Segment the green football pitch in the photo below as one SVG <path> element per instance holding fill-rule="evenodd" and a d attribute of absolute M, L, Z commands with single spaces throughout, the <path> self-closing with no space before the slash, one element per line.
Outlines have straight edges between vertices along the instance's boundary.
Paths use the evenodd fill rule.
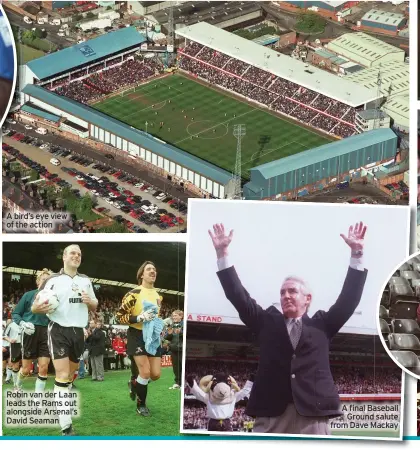
<path fill-rule="evenodd" d="M 244 178 L 249 178 L 249 168 L 328 143 L 333 139 L 310 130 L 291 121 L 283 119 L 267 110 L 233 97 L 179 74 L 154 80 L 93 105 L 96 109 L 137 129 L 145 131 L 179 148 L 230 172 L 234 171 L 235 165 L 237 141 L 233 133 L 234 124 L 242 124 L 246 126 L 246 135 L 242 141 L 242 173 Z M 160 127 L 160 121 L 165 124 Z"/>
<path fill-rule="evenodd" d="M 179 436 L 179 425 L 181 394 L 179 390 L 168 390 L 173 383 L 173 368 L 162 368 L 162 377 L 149 385 L 147 403 L 152 416 L 146 418 L 136 414 L 136 402 L 130 400 L 127 383 L 131 374 L 130 370 L 120 371 L 111 371 L 105 372 L 105 382 L 92 382 L 89 377 L 84 379 L 78 379 L 75 383 L 80 394 L 81 416 L 73 419 L 74 428 L 77 436 Z M 6 394 L 9 385 L 3 385 L 3 435 L 8 436 L 61 436 L 60 430 L 58 426 L 38 428 L 25 426 L 9 427 L 5 424 Z M 24 384 L 28 390 L 33 390 L 35 383 L 35 377 L 30 377 Z M 54 377 L 49 375 L 47 389 L 53 389 Z"/>

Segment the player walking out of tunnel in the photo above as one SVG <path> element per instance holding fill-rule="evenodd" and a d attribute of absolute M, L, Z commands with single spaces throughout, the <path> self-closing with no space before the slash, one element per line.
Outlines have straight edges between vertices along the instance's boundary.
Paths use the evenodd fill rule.
<path fill-rule="evenodd" d="M 50 320 L 48 327 L 48 341 L 50 354 L 53 362 L 56 375 L 54 390 L 56 396 L 60 395 L 63 399 L 68 394 L 73 380 L 73 375 L 78 368 L 80 358 L 84 351 L 85 341 L 84 329 L 88 323 L 88 311 L 95 311 L 98 304 L 91 281 L 88 276 L 79 273 L 78 269 L 81 263 L 82 255 L 79 245 L 70 245 L 64 249 L 63 256 L 64 268 L 58 273 L 53 275 L 40 287 L 43 291 L 38 294 L 32 307 L 32 312 L 38 313 L 42 306 L 41 294 L 46 295 L 46 291 L 51 291 L 58 298 L 58 305 L 53 311 L 47 314 Z M 62 434 L 66 436 L 75 435 L 72 425 L 72 411 L 70 406 L 57 407 Z"/>
<path fill-rule="evenodd" d="M 146 260 L 140 267 L 137 273 L 137 279 L 139 287 L 127 293 L 122 300 L 122 304 L 117 314 L 118 323 L 129 325 L 127 336 L 127 354 L 132 357 L 138 370 L 138 377 L 134 379 L 136 371 L 132 368 L 132 391 L 136 392 L 138 398 L 137 413 L 145 417 L 149 416 L 150 412 L 146 405 L 149 382 L 158 380 L 161 375 L 161 343 L 160 334 L 163 329 L 163 321 L 158 318 L 162 298 L 154 286 L 157 275 L 155 263 Z"/>

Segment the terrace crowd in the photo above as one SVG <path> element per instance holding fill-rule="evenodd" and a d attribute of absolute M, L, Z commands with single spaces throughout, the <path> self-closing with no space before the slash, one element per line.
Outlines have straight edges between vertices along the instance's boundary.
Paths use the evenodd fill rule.
<path fill-rule="evenodd" d="M 280 113 L 285 114 L 305 124 L 340 137 L 347 137 L 356 133 L 355 128 L 350 125 L 354 123 L 356 109 L 326 96 L 274 75 L 266 71 L 214 50 L 192 41 L 190 41 L 186 47 L 182 49 L 179 64 L 180 68 L 213 84 L 234 92 Z"/>
<path fill-rule="evenodd" d="M 57 82 L 52 86 L 48 88 L 60 95 L 68 97 L 82 103 L 87 104 L 100 99 L 123 88 L 137 85 L 149 79 L 162 73 L 164 68 L 162 64 L 156 57 L 150 58 L 144 58 L 140 56 L 135 56 L 128 59 L 121 63 L 121 57 L 118 62 L 117 60 L 108 61 L 105 69 L 104 62 L 89 68 L 89 75 L 86 69 L 72 74 L 69 80 Z"/>

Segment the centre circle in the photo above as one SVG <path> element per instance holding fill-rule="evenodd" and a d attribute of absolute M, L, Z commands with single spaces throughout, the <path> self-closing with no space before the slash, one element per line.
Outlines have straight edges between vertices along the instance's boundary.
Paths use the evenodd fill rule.
<path fill-rule="evenodd" d="M 191 121 L 186 128 L 187 133 L 191 136 L 197 136 L 201 139 L 216 139 L 224 137 L 228 134 L 228 126 L 225 124 L 219 124 L 215 123 L 211 120 L 201 120 L 199 121 Z M 216 132 L 212 132 L 215 128 Z"/>

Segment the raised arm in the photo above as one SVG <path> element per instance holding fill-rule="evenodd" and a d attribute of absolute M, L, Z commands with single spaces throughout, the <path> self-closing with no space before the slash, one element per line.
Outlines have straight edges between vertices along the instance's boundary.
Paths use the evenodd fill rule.
<path fill-rule="evenodd" d="M 343 234 L 340 235 L 349 247 L 351 251 L 350 260 L 350 266 L 344 282 L 342 290 L 336 302 L 325 315 L 325 321 L 330 337 L 337 333 L 353 314 L 361 299 L 367 275 L 367 270 L 363 268 L 364 240 L 367 228 L 361 221 L 354 226 L 350 226 L 347 236 Z"/>
<path fill-rule="evenodd" d="M 213 234 L 209 229 L 209 234 L 212 240 L 216 253 L 219 270 L 217 274 L 221 283 L 223 289 L 227 298 L 239 313 L 240 318 L 244 324 L 254 331 L 258 333 L 262 325 L 263 315 L 263 308 L 253 299 L 242 285 L 236 272 L 233 266 L 230 266 L 227 260 L 228 254 L 228 248 L 233 238 L 233 230 L 226 234 L 223 224 L 215 224 L 213 227 Z"/>

